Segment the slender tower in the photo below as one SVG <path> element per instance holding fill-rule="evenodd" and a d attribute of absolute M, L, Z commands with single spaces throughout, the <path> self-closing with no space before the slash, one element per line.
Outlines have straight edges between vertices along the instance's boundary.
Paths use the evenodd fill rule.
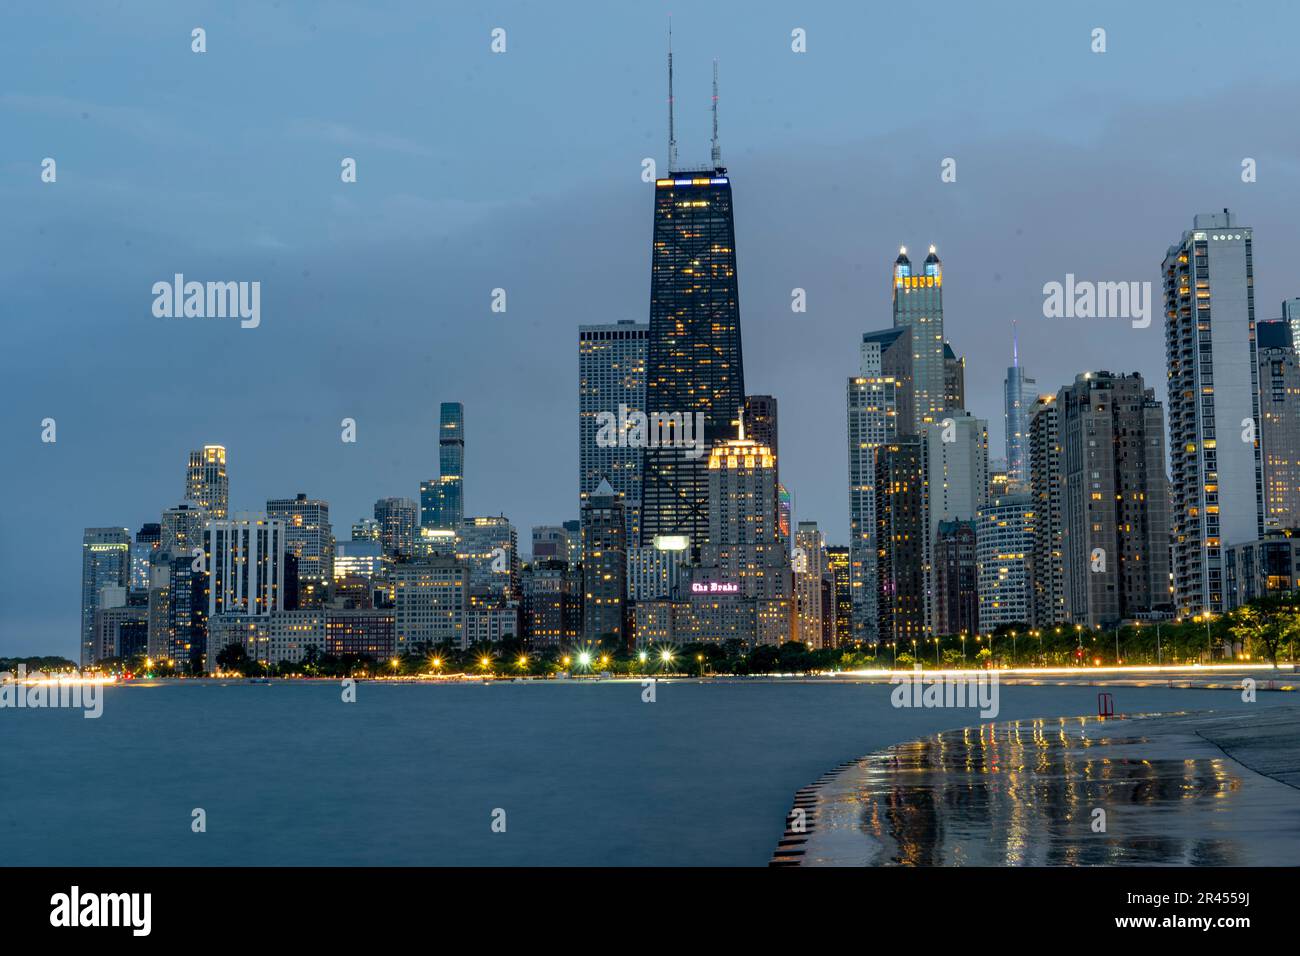
<path fill-rule="evenodd" d="M 672 63 L 669 55 L 669 171 L 655 183 L 649 335 L 646 377 L 646 413 L 665 421 L 654 447 L 645 447 L 643 463 L 642 544 L 652 544 L 656 535 L 689 535 L 695 555 L 709 532 L 708 452 L 714 444 L 732 438 L 732 422 L 745 402 L 732 195 L 727 169 L 721 166 L 714 108 L 713 165 L 695 169 L 678 168 L 673 124 Z M 703 427 L 688 434 L 681 423 L 702 421 Z"/>

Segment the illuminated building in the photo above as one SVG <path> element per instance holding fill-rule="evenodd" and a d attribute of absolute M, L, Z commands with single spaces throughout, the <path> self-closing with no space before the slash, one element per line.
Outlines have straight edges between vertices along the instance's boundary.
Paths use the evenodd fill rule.
<path fill-rule="evenodd" d="M 605 642 L 612 648 L 626 643 L 626 585 L 627 563 L 626 519 L 621 496 L 607 480 L 602 480 L 588 496 L 582 507 L 583 571 L 583 637 L 590 642 Z"/>
<path fill-rule="evenodd" d="M 1034 535 L 1034 515 L 1032 498 L 1026 492 L 992 499 L 978 511 L 976 518 L 976 552 L 978 567 L 979 627 L 988 633 L 1003 625 L 1028 623 L 1030 602 L 1028 578 L 1028 562 Z"/>
<path fill-rule="evenodd" d="M 912 641 L 927 636 L 928 585 L 930 578 L 925 542 L 928 536 L 928 522 L 926 514 L 926 445 L 922 438 L 909 438 L 884 444 L 877 450 L 875 471 L 878 615 L 877 641 L 897 646 L 899 652 Z"/>
<path fill-rule="evenodd" d="M 941 421 L 922 425 L 922 436 L 926 449 L 926 506 L 928 532 L 922 546 L 922 561 L 931 571 L 931 580 L 927 586 L 929 601 L 926 620 L 934 625 L 936 617 L 936 586 L 932 576 L 936 573 L 933 550 L 941 521 L 973 520 L 977 510 L 987 501 L 988 473 L 988 449 L 987 422 L 959 409 L 949 409 Z"/>
<path fill-rule="evenodd" d="M 1264 531 L 1263 478 L 1258 442 L 1242 442 L 1244 425 L 1259 421 L 1258 365 L 1256 356 L 1252 230 L 1238 224 L 1226 209 L 1222 213 L 1198 214 L 1179 242 L 1170 247 L 1163 263 L 1168 385 L 1167 389 L 1173 510 L 1170 520 L 1175 608 L 1180 617 L 1207 611 L 1218 613 L 1224 609 L 1224 545 L 1260 539 Z"/>
<path fill-rule="evenodd" d="M 223 614 L 213 617 L 209 622 L 209 670 L 217 669 L 216 659 L 225 648 L 232 644 L 242 646 L 248 659 L 272 667 L 281 664 L 300 664 L 308 656 L 308 648 L 314 648 L 317 654 L 324 652 L 327 645 L 327 612 L 320 608 L 294 610 L 282 610 L 263 615 Z"/>
<path fill-rule="evenodd" d="M 439 438 L 439 478 L 420 483 L 419 527 L 455 530 L 464 518 L 464 455 L 465 451 L 464 408 L 463 403 L 443 402 L 440 407 Z"/>
<path fill-rule="evenodd" d="M 1007 469 L 1012 491 L 1023 491 L 1028 487 L 1029 477 L 1028 444 L 1028 410 L 1035 397 L 1035 380 L 1027 377 L 1018 362 L 1018 340 L 1013 339 L 1013 365 L 1008 367 L 1004 385 L 1004 410 Z"/>
<path fill-rule="evenodd" d="M 875 478 L 877 449 L 895 439 L 900 419 L 899 401 L 905 391 L 900 383 L 911 374 L 910 332 L 904 328 L 864 334 L 861 346 L 860 374 L 847 380 L 847 427 L 848 439 L 851 589 L 852 593 L 852 639 L 861 642 L 876 640 L 878 601 L 876 503 Z"/>
<path fill-rule="evenodd" d="M 715 442 L 708 459 L 709 508 L 706 544 L 702 547 L 700 565 L 690 568 L 688 593 L 681 596 L 691 606 L 692 622 L 681 629 L 693 639 L 721 641 L 736 637 L 747 644 L 782 643 L 795 638 L 795 604 L 790 556 L 780 536 L 777 509 L 775 456 L 768 447 L 746 437 L 743 419 L 736 439 Z M 727 613 L 735 614 L 734 620 L 724 622 Z"/>
<path fill-rule="evenodd" d="M 452 556 L 437 556 L 395 565 L 392 574 L 395 592 L 394 605 L 397 654 L 416 653 L 447 643 L 462 648 L 469 605 L 469 569 Z"/>
<path fill-rule="evenodd" d="M 847 546 L 827 546 L 828 565 L 833 581 L 835 609 L 835 627 L 834 646 L 842 647 L 850 644 L 853 638 L 852 600 L 850 550 Z"/>
<path fill-rule="evenodd" d="M 349 577 L 359 577 L 370 579 L 383 572 L 384 560 L 381 543 L 373 540 L 351 540 L 337 542 L 334 560 L 334 579 L 339 580 Z"/>
<path fill-rule="evenodd" d="M 146 607 L 122 605 L 102 606 L 95 611 L 95 633 L 96 651 L 95 662 L 113 658 L 121 658 L 129 662 L 132 657 L 146 652 L 147 644 L 148 611 Z"/>
<path fill-rule="evenodd" d="M 210 520 L 205 529 L 205 546 L 208 577 L 208 621 L 220 614 L 264 615 L 284 609 L 285 535 L 284 523 L 263 513 L 243 513 L 230 518 Z M 208 669 L 215 667 L 214 655 L 209 654 Z"/>
<path fill-rule="evenodd" d="M 1066 619 L 1092 627 L 1106 626 L 1169 606 L 1169 546 L 1163 408 L 1138 374 L 1116 375 L 1104 371 L 1082 374 L 1058 393 L 1061 462 L 1063 575 Z"/>
<path fill-rule="evenodd" d="M 945 397 L 946 407 L 950 410 L 965 409 L 965 358 L 957 356 L 949 343 L 945 343 L 944 354 L 945 382 Z"/>
<path fill-rule="evenodd" d="M 382 541 L 382 531 L 380 523 L 372 518 L 362 518 L 352 524 L 351 537 L 353 541 L 369 540 Z"/>
<path fill-rule="evenodd" d="M 145 523 L 137 533 L 131 548 L 130 590 L 140 592 L 147 591 L 150 585 L 150 566 L 152 557 L 157 551 L 161 542 L 161 523 Z"/>
<path fill-rule="evenodd" d="M 1055 395 L 1049 394 L 1037 397 L 1030 410 L 1028 440 L 1029 462 L 1029 488 L 1036 517 L 1030 568 L 1030 624 L 1036 628 L 1052 627 L 1066 621 L 1063 561 L 1063 528 L 1059 410 Z"/>
<path fill-rule="evenodd" d="M 713 162 L 706 168 L 679 169 L 672 122 L 671 57 L 669 53 L 670 150 L 667 176 L 656 180 L 654 194 L 650 320 L 647 359 L 646 408 L 685 415 L 703 413 L 705 451 L 732 435 L 732 422 L 741 414 L 745 402 L 732 187 L 727 169 L 722 164 L 717 138 L 715 77 Z M 709 482 L 706 461 L 699 448 L 674 447 L 672 442 L 644 450 L 641 543 L 651 543 L 656 535 L 688 535 L 697 550 L 707 538 L 709 519 Z"/>
<path fill-rule="evenodd" d="M 161 523 L 159 550 L 176 556 L 192 554 L 194 549 L 203 547 L 203 530 L 210 515 L 206 510 L 190 501 L 165 510 L 161 516 Z"/>
<path fill-rule="evenodd" d="M 308 498 L 300 492 L 294 499 L 273 499 L 267 501 L 267 516 L 284 522 L 286 548 L 297 558 L 299 587 L 312 582 L 318 585 L 329 582 L 333 578 L 334 540 L 330 522 L 328 501 Z"/>
<path fill-rule="evenodd" d="M 1264 481 L 1264 510 L 1266 530 L 1300 527 L 1300 362 L 1292 345 L 1291 326 L 1287 321 L 1257 322 L 1257 348 L 1259 372 L 1260 407 L 1259 435 Z"/>
<path fill-rule="evenodd" d="M 221 519 L 227 516 L 229 497 L 229 486 L 225 447 L 217 445 L 206 445 L 201 449 L 189 452 L 185 499 L 206 510 L 211 518 Z"/>
<path fill-rule="evenodd" d="M 979 615 L 977 543 L 976 521 L 972 520 L 939 521 L 933 551 L 934 579 L 934 633 L 940 635 L 979 634 Z"/>
<path fill-rule="evenodd" d="M 102 606 L 107 606 L 102 592 L 104 588 L 120 588 L 123 592 L 120 604 L 125 604 L 125 590 L 130 586 L 131 560 L 130 550 L 131 540 L 127 527 L 85 528 L 83 539 L 81 620 L 81 664 L 85 666 L 98 660 L 100 652 L 95 630 L 95 613 Z"/>
<path fill-rule="evenodd" d="M 467 517 L 456 528 L 455 555 L 469 570 L 469 584 L 472 594 L 494 597 L 498 602 L 515 601 L 519 595 L 519 571 L 517 531 L 505 516 Z"/>
<path fill-rule="evenodd" d="M 893 323 L 895 328 L 911 330 L 912 363 L 910 389 L 911 420 L 900 425 L 899 434 L 918 434 L 923 424 L 941 419 L 947 404 L 944 326 L 942 291 L 942 265 L 932 245 L 919 274 L 913 274 L 913 268 L 905 248 L 901 249 L 893 270 Z"/>
<path fill-rule="evenodd" d="M 825 646 L 824 621 L 833 620 L 834 607 L 825 601 L 824 584 L 829 573 L 824 538 L 815 521 L 799 521 L 795 540 L 794 564 L 793 569 L 797 619 L 796 639 L 802 642 L 810 649 L 820 649 Z"/>
<path fill-rule="evenodd" d="M 414 549 L 418 524 L 418 507 L 412 499 L 391 497 L 377 500 L 374 506 L 374 519 L 379 528 L 379 537 L 385 554 L 390 557 L 409 557 L 414 553 Z M 354 540 L 358 538 L 357 528 L 354 524 L 353 535 Z"/>
<path fill-rule="evenodd" d="M 494 644 L 506 639 L 519 638 L 521 633 L 520 605 L 511 601 L 511 603 L 472 607 L 467 611 L 464 638 L 464 648 L 485 644 Z"/>
<path fill-rule="evenodd" d="M 563 558 L 536 561 L 523 572 L 521 586 L 524 636 L 530 648 L 557 648 L 574 644 L 580 639 L 582 631 L 582 589 L 580 572 Z"/>
<path fill-rule="evenodd" d="M 657 543 L 628 549 L 628 566 L 627 577 L 628 597 L 633 603 L 674 597 L 678 589 L 680 577 L 689 560 L 689 540 L 683 536 L 675 538 L 660 537 Z"/>
<path fill-rule="evenodd" d="M 1300 531 L 1293 529 L 1269 531 L 1263 539 L 1231 545 L 1226 550 L 1227 590 L 1227 610 L 1234 610 L 1254 600 L 1271 596 L 1286 596 L 1300 588 Z"/>
<path fill-rule="evenodd" d="M 629 414 L 646 411 L 646 366 L 649 324 L 623 320 L 616 323 L 581 325 L 578 332 L 579 414 L 579 502 L 598 487 L 602 478 L 608 479 L 611 487 L 623 497 L 629 544 L 639 541 L 642 486 L 643 449 L 638 443 L 625 440 L 631 426 L 626 414 L 619 419 L 624 423 L 624 436 L 615 442 L 597 440 L 601 432 L 599 421 L 602 414 L 618 416 L 622 408 Z"/>
<path fill-rule="evenodd" d="M 395 636 L 395 615 L 393 611 L 369 608 L 331 609 L 325 611 L 325 652 L 335 656 L 353 655 L 370 658 L 378 662 L 389 660 L 398 653 Z"/>

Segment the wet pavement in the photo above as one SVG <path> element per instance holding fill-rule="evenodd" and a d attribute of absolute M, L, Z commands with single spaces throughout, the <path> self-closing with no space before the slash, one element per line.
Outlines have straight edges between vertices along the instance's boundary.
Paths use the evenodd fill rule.
<path fill-rule="evenodd" d="M 898 745 L 838 767 L 796 795 L 793 816 L 773 858 L 773 865 L 868 866 L 1064 866 L 1079 865 L 1294 866 L 1300 859 L 1300 707 L 1285 706 L 1241 715 L 1187 714 L 1112 720 L 1077 718 L 987 723 Z"/>

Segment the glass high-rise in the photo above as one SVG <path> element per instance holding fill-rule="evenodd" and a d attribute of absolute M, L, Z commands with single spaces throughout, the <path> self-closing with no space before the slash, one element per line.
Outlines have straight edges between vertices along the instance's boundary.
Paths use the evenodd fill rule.
<path fill-rule="evenodd" d="M 940 420 L 947 406 L 946 370 L 942 286 L 942 265 L 932 245 L 920 271 L 916 274 L 904 247 L 895 261 L 893 280 L 893 323 L 895 328 L 908 328 L 911 332 L 912 364 L 910 390 L 912 420 L 900 423 L 899 434 L 920 434 L 922 425 Z"/>
<path fill-rule="evenodd" d="M 627 416 L 645 411 L 645 377 L 649 325 L 628 320 L 579 326 L 579 483 L 580 503 L 606 479 L 617 493 L 621 494 L 628 523 L 628 541 L 635 543 L 640 537 L 639 519 L 641 510 L 643 449 L 635 442 L 629 442 L 631 425 Z M 620 433 L 616 442 L 601 437 L 601 415 L 613 415 L 619 422 Z"/>
<path fill-rule="evenodd" d="M 130 533 L 126 527 L 85 528 L 83 540 L 81 623 L 81 664 L 85 666 L 99 660 L 99 655 L 95 635 L 95 613 L 105 603 L 104 588 L 120 590 L 121 604 L 125 604 L 125 592 L 130 582 Z"/>
<path fill-rule="evenodd" d="M 206 445 L 200 449 L 189 452 L 185 498 L 207 511 L 210 517 L 218 519 L 227 517 L 229 498 L 229 486 L 225 447 L 217 445 Z"/>
<path fill-rule="evenodd" d="M 703 414 L 703 447 L 683 448 L 680 434 L 643 453 L 642 542 L 651 543 L 656 535 L 690 535 L 693 551 L 707 538 L 709 522 L 708 448 L 733 436 L 745 402 L 732 190 L 726 168 L 715 164 L 714 168 L 670 171 L 667 177 L 655 181 L 651 291 L 646 391 L 647 411 L 686 415 Z"/>
<path fill-rule="evenodd" d="M 1037 396 L 1034 379 L 1028 378 L 1018 360 L 1018 342 L 1013 347 L 1013 365 L 1008 367 L 1004 385 L 1005 442 L 1008 477 L 1018 491 L 1027 487 L 1029 480 L 1028 436 L 1029 410 Z"/>
<path fill-rule="evenodd" d="M 464 516 L 463 486 L 465 441 L 464 434 L 464 405 L 457 402 L 445 402 L 440 405 L 439 441 L 439 475 L 437 479 L 420 482 L 419 527 L 424 528 L 454 530 L 458 528 Z"/>
<path fill-rule="evenodd" d="M 1169 248 L 1163 263 L 1172 511 L 1170 518 L 1175 609 L 1180 615 L 1224 611 L 1224 547 L 1261 538 L 1264 528 L 1264 495 L 1261 457 L 1256 432 L 1259 415 L 1252 234 L 1226 210 L 1220 213 L 1198 214 L 1179 242 Z"/>

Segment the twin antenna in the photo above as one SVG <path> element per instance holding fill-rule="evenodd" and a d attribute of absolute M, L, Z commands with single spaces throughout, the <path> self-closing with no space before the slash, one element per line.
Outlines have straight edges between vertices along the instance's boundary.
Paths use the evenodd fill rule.
<path fill-rule="evenodd" d="M 670 16 L 669 20 L 668 43 L 668 131 L 669 136 L 668 149 L 669 172 L 678 169 L 677 146 L 675 136 L 673 78 L 672 30 Z M 721 154 L 718 130 L 717 108 L 718 104 L 718 62 L 714 58 L 713 65 L 712 119 L 712 163 L 715 169 L 721 167 Z"/>

